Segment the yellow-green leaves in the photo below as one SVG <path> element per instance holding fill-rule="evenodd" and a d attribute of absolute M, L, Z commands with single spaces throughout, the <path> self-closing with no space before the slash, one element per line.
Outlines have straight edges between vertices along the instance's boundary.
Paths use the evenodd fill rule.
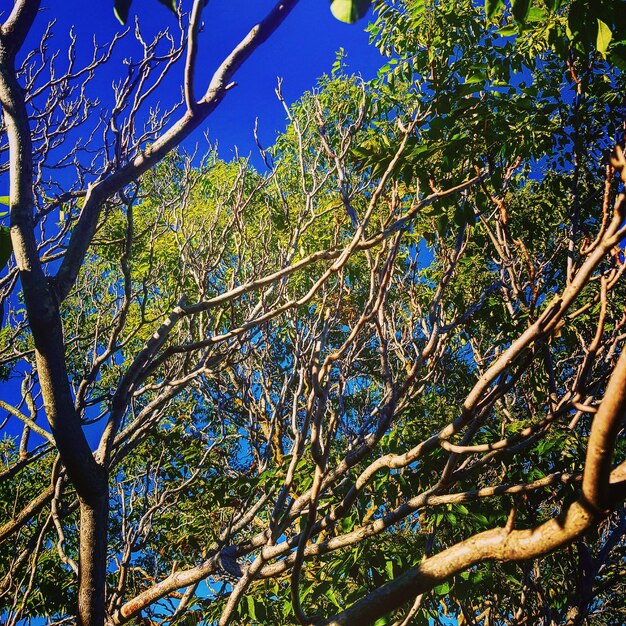
<path fill-rule="evenodd" d="M 608 25 L 602 21 L 603 20 L 598 19 L 598 30 L 596 43 L 596 47 L 598 51 L 603 55 L 605 55 L 608 49 L 610 43 L 612 39 L 612 32 Z"/>
<path fill-rule="evenodd" d="M 343 22 L 351 24 L 362 18 L 366 13 L 371 3 L 371 0 L 331 0 L 331 11 L 337 19 Z"/>
<path fill-rule="evenodd" d="M 567 17 L 567 36 L 572 41 L 574 50 L 579 54 L 585 55 L 594 49 L 611 63 L 623 70 L 626 66 L 626 24 L 623 19 L 623 2 L 608 1 L 572 0 Z"/>
<path fill-rule="evenodd" d="M 485 11 L 488 21 L 493 20 L 502 10 L 504 6 L 503 0 L 485 0 Z"/>

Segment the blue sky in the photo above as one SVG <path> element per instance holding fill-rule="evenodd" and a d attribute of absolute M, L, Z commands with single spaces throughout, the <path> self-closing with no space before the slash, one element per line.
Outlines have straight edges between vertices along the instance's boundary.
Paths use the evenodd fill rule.
<path fill-rule="evenodd" d="M 350 72 L 361 73 L 365 79 L 372 78 L 384 61 L 376 49 L 368 44 L 368 34 L 364 32 L 368 17 L 355 25 L 340 24 L 331 14 L 328 0 L 301 0 L 279 31 L 258 50 L 237 75 L 238 87 L 234 89 L 207 122 L 211 141 L 218 140 L 222 157 L 228 159 L 234 154 L 233 146 L 237 145 L 242 153 L 246 154 L 254 149 L 252 130 L 255 118 L 259 117 L 260 137 L 265 144 L 270 144 L 284 125 L 285 114 L 274 95 L 278 76 L 284 79 L 283 92 L 288 102 L 294 101 L 305 91 L 314 86 L 318 77 L 329 71 L 339 48 L 345 48 Z M 205 29 L 201 36 L 197 75 L 198 91 L 207 84 L 212 71 L 255 22 L 262 18 L 274 4 L 274 0 L 210 0 L 203 14 Z M 68 42 L 67 34 L 73 25 L 84 55 L 89 54 L 93 34 L 101 44 L 110 40 L 115 32 L 122 30 L 113 13 L 113 0 L 96 0 L 88 5 L 82 0 L 44 0 L 42 12 L 38 19 L 38 34 L 50 19 L 56 19 L 55 38 L 51 47 L 63 48 Z M 133 0 L 128 24 L 138 15 L 142 27 L 148 34 L 167 27 L 176 28 L 175 17 L 156 0 Z M 106 100 L 112 79 L 123 75 L 124 68 L 118 58 L 94 78 L 96 93 Z M 182 64 L 173 71 L 161 94 L 161 99 L 167 102 L 180 93 Z M 132 48 L 123 44 L 119 51 L 129 54 Z M 191 1 L 183 0 L 183 9 L 189 9 Z M 195 139 L 202 140 L 202 132 L 197 132 Z"/>

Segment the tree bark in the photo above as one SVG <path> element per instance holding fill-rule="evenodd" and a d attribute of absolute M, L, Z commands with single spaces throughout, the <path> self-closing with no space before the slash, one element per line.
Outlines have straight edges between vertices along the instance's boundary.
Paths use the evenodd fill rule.
<path fill-rule="evenodd" d="M 78 612 L 78 626 L 101 626 L 105 623 L 106 601 L 107 530 L 108 514 L 108 490 L 104 489 L 98 496 L 86 501 L 80 498 L 80 544 L 79 567 Z M 106 487 L 106 477 L 104 482 Z"/>
<path fill-rule="evenodd" d="M 80 418 L 74 406 L 65 360 L 65 350 L 58 298 L 41 265 L 34 230 L 33 158 L 30 125 L 23 92 L 16 77 L 15 56 L 37 13 L 39 2 L 24 0 L 16 3 L 10 17 L 0 29 L 0 102 L 9 140 L 10 166 L 10 201 L 11 239 L 22 286 L 28 321 L 34 341 L 37 371 L 47 418 L 63 463 L 80 499 L 80 533 L 79 622 L 82 626 L 100 626 L 104 623 L 107 538 L 106 533 L 108 506 L 108 480 L 106 471 L 96 462 L 81 426 Z"/>

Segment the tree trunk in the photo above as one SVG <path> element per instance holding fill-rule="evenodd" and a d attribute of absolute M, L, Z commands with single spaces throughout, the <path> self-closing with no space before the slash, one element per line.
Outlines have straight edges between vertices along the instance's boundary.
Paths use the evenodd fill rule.
<path fill-rule="evenodd" d="M 103 626 L 105 621 L 106 601 L 107 530 L 108 514 L 108 490 L 97 489 L 99 495 L 88 502 L 80 498 L 80 549 L 78 603 L 78 626 Z"/>

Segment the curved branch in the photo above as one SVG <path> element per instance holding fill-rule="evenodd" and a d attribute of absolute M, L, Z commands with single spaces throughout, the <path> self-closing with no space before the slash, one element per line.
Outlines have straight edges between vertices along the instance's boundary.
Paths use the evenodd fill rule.
<path fill-rule="evenodd" d="M 582 492 L 585 499 L 600 512 L 606 512 L 611 506 L 611 501 L 609 485 L 609 477 L 611 473 L 611 464 L 615 443 L 619 430 L 623 427 L 626 416 L 626 352 L 622 352 L 610 379 L 602 402 L 594 418 L 590 435 L 583 477 Z"/>
<path fill-rule="evenodd" d="M 17 0 L 14 5 L 10 14 L 6 20 L 0 27 L 0 36 L 13 58 L 21 47 L 33 23 L 39 9 L 40 4 L 40 0 Z"/>
<path fill-rule="evenodd" d="M 195 91 L 194 74 L 198 49 L 198 35 L 200 27 L 202 11 L 205 4 L 205 0 L 195 0 L 191 14 L 188 31 L 188 49 L 185 68 L 184 86 L 185 100 L 188 111 L 193 112 L 197 109 L 197 103 L 195 97 Z"/>
<path fill-rule="evenodd" d="M 483 561 L 522 561 L 545 555 L 578 539 L 604 518 L 616 504 L 615 499 L 621 497 L 623 489 L 611 487 L 611 482 L 619 480 L 619 488 L 624 481 L 624 463 L 611 472 L 609 466 L 618 430 L 622 423 L 626 412 L 626 353 L 622 353 L 608 384 L 604 399 L 595 417 L 590 435 L 581 498 L 562 511 L 560 515 L 533 529 L 511 530 L 504 528 L 492 529 L 469 538 L 427 559 L 401 576 L 378 588 L 348 609 L 329 619 L 317 622 L 315 626 L 365 626 L 421 594 L 426 592 L 458 573 Z"/>

